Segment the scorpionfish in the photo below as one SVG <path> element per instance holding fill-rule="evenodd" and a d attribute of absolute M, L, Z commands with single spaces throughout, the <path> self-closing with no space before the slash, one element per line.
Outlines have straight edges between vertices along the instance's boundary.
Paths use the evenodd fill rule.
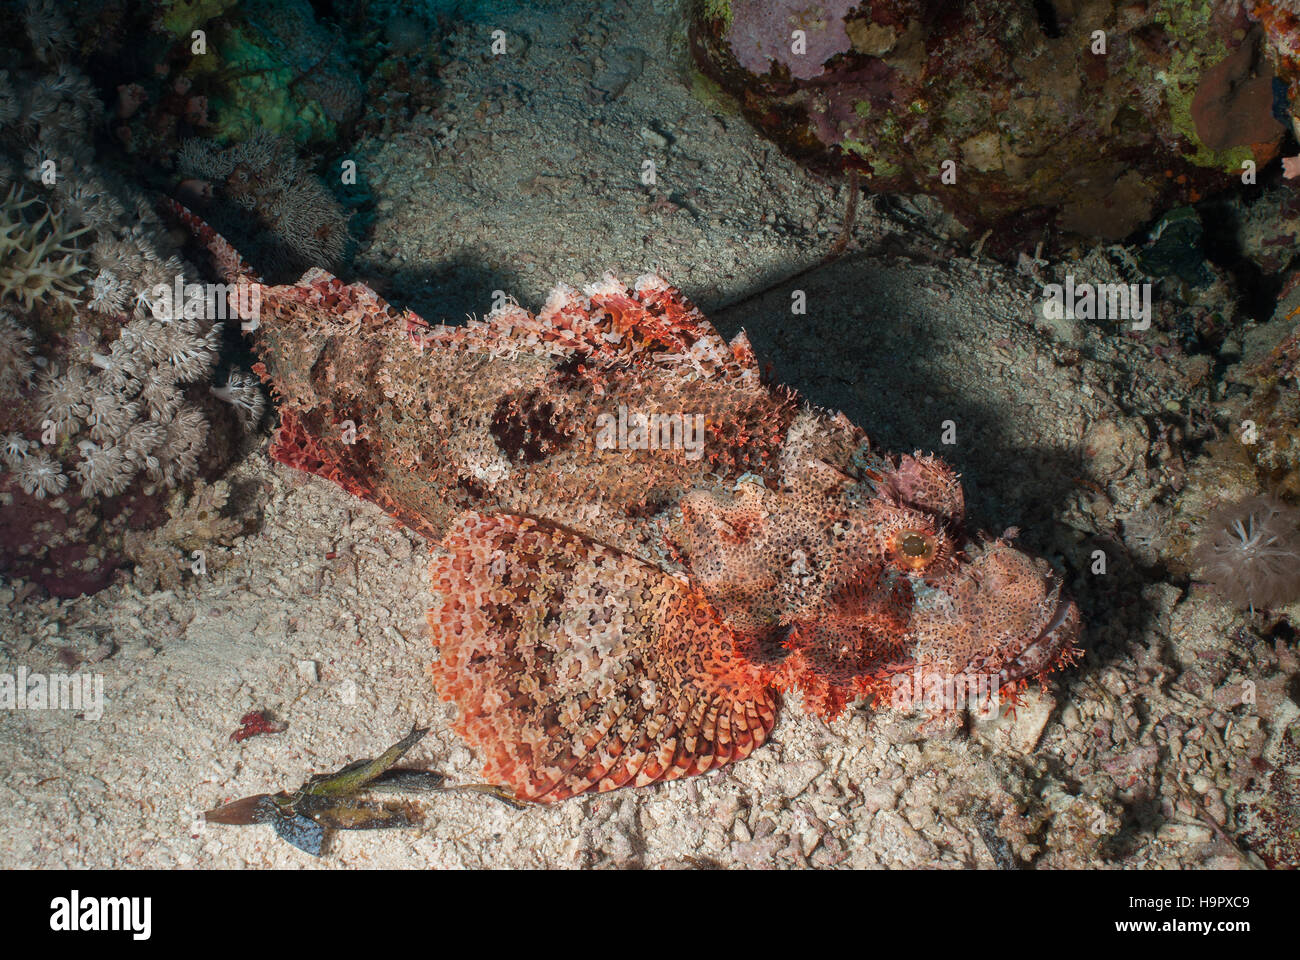
<path fill-rule="evenodd" d="M 384 302 L 374 291 L 313 268 L 294 285 L 265 286 L 227 242 L 191 212 L 175 206 L 230 284 L 243 283 L 261 296 L 254 337 L 258 373 L 278 403 L 279 424 L 269 452 L 277 461 L 325 478 L 379 507 L 432 542 L 430 624 L 440 658 L 430 666 L 435 690 L 460 708 L 453 727 L 484 760 L 484 778 L 524 800 L 542 802 L 704 773 L 745 757 L 766 741 L 783 691 L 799 690 L 805 711 L 830 720 L 859 696 L 889 702 L 908 680 L 991 678 L 993 690 L 1009 693 L 1075 657 L 1080 615 L 1047 565 L 1000 538 L 966 536 L 962 485 L 938 457 L 879 452 L 848 418 L 801 403 L 794 391 L 765 382 L 744 332 L 727 342 L 681 292 L 655 275 L 641 276 L 629 287 L 610 277 L 581 291 L 560 285 L 536 314 L 508 301 L 467 326 L 434 325 Z"/>

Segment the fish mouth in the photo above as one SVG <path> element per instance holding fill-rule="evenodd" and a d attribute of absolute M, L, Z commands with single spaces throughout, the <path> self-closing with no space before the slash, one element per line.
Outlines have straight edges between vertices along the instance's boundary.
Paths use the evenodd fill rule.
<path fill-rule="evenodd" d="M 1077 605 L 1067 597 L 1061 594 L 1059 584 L 1053 589 L 1057 599 L 1053 612 L 1047 619 L 1037 635 L 1023 645 L 1015 655 L 1004 664 L 999 672 L 1000 685 L 1010 684 L 1048 672 L 1074 653 L 1074 641 L 1079 635 L 1080 617 Z"/>

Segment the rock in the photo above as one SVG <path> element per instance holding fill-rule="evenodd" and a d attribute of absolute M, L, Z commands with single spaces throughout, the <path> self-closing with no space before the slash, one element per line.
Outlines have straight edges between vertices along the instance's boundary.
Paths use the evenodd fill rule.
<path fill-rule="evenodd" d="M 1035 691 L 1025 693 L 1013 713 L 1005 706 L 999 715 L 974 720 L 974 732 L 992 747 L 1027 755 L 1035 749 L 1056 703 L 1051 695 Z"/>
<path fill-rule="evenodd" d="M 1199 215 L 1193 207 L 1181 207 L 1167 213 L 1151 231 L 1148 245 L 1139 253 L 1139 265 L 1151 276 L 1176 276 L 1197 287 L 1204 286 L 1213 279 L 1205 264 L 1205 254 L 1202 246 L 1203 228 Z"/>
<path fill-rule="evenodd" d="M 893 809 L 897 801 L 898 791 L 896 787 L 888 783 L 874 783 L 861 786 L 862 803 L 865 810 L 871 814 L 883 809 Z"/>
<path fill-rule="evenodd" d="M 1131 788 L 1139 782 L 1149 777 L 1154 773 L 1160 753 L 1155 745 L 1149 745 L 1135 748 L 1102 761 L 1100 765 L 1102 770 L 1109 774 L 1119 788 L 1123 790 Z"/>
<path fill-rule="evenodd" d="M 1084 438 L 1083 451 L 1086 464 L 1094 477 L 1103 482 L 1112 482 L 1125 476 L 1138 464 L 1148 448 L 1148 443 L 1144 430 L 1139 421 L 1129 420 L 1121 422 L 1107 420 L 1093 423 Z"/>
<path fill-rule="evenodd" d="M 779 791 L 784 797 L 794 797 L 803 793 L 808 787 L 825 769 L 825 764 L 819 760 L 809 760 L 800 762 L 781 764 L 774 773 Z"/>
<path fill-rule="evenodd" d="M 643 126 L 640 131 L 640 136 L 643 142 L 655 149 L 661 150 L 666 149 L 669 145 L 669 141 L 667 137 L 655 130 L 647 126 Z"/>
<path fill-rule="evenodd" d="M 1015 248 L 1024 235 L 1012 225 L 1032 225 L 1037 235 L 1048 222 L 1068 232 L 1119 241 L 1163 210 L 1192 202 L 1216 190 L 1239 185 L 1245 160 L 1261 167 L 1277 155 L 1286 129 L 1274 115 L 1273 75 L 1293 68 L 1294 32 L 1284 14 L 1266 17 L 1267 3 L 1250 6 L 1265 26 L 1253 25 L 1245 12 L 1214 5 L 1133 4 L 1115 0 L 1063 5 L 1020 0 L 964 0 L 960 15 L 940 16 L 933 0 L 862 4 L 847 0 L 714 0 L 696 5 L 690 30 L 691 50 L 700 70 L 738 100 L 746 118 L 790 155 L 822 171 L 860 170 L 867 190 L 892 193 L 931 193 L 973 229 L 1004 226 L 989 241 L 995 255 Z"/>
<path fill-rule="evenodd" d="M 1061 716 L 1061 721 L 1064 727 L 1069 730 L 1074 730 L 1078 729 L 1081 723 L 1080 715 L 1077 707 L 1072 703 L 1069 703 L 1063 708 Z"/>
<path fill-rule="evenodd" d="M 1235 198 L 1236 216 L 1238 224 L 1236 240 L 1244 256 L 1255 264 L 1264 274 L 1278 274 L 1290 266 L 1300 245 L 1300 193 L 1291 185 L 1264 188 L 1262 196 L 1247 204 L 1243 198 Z"/>
<path fill-rule="evenodd" d="M 606 66 L 593 77 L 592 86 L 603 94 L 606 101 L 617 99 L 633 81 L 639 77 L 644 69 L 645 53 L 642 49 L 625 45 L 605 54 Z"/>
<path fill-rule="evenodd" d="M 1207 843 L 1213 838 L 1213 831 L 1208 827 L 1193 824 L 1167 823 L 1158 828 L 1157 837 L 1168 842 Z"/>

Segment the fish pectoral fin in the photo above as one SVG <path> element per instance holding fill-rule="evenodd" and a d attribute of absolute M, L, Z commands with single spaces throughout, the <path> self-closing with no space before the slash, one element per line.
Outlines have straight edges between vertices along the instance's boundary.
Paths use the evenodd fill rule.
<path fill-rule="evenodd" d="M 428 612 L 432 635 L 442 657 L 431 669 L 439 694 L 460 707 L 455 729 L 485 759 L 484 779 L 512 790 L 517 799 L 548 803 L 589 791 L 601 791 L 701 773 L 747 755 L 765 741 L 775 719 L 776 696 L 754 667 L 737 655 L 734 636 L 697 589 L 640 560 L 548 522 L 529 517 L 466 512 L 451 526 L 431 567 L 432 585 L 442 602 Z"/>

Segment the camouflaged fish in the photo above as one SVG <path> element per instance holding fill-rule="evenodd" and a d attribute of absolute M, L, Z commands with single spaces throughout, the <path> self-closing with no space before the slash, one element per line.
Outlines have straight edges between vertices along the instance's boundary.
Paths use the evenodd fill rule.
<path fill-rule="evenodd" d="M 1046 564 L 1001 540 L 965 536 L 962 486 L 939 458 L 882 454 L 849 419 L 802 404 L 792 391 L 765 383 L 744 333 L 728 343 L 681 293 L 657 276 L 640 276 L 630 288 L 610 277 L 582 291 L 560 285 L 536 315 L 511 302 L 464 326 L 435 326 L 383 302 L 373 290 L 312 269 L 293 286 L 257 285 L 256 370 L 278 401 L 280 423 L 270 451 L 274 459 L 331 480 L 381 508 L 436 544 L 430 575 L 437 603 L 428 616 L 440 658 L 431 668 L 437 692 L 460 707 L 455 729 L 484 759 L 484 778 L 526 800 L 542 802 L 704 773 L 751 754 L 770 735 L 782 691 L 799 690 L 807 712 L 832 719 L 857 697 L 896 701 L 902 679 L 961 681 L 984 677 L 1005 694 L 1073 658 L 1080 617 Z M 258 281 L 231 246 L 188 211 L 177 207 L 230 283 Z"/>

